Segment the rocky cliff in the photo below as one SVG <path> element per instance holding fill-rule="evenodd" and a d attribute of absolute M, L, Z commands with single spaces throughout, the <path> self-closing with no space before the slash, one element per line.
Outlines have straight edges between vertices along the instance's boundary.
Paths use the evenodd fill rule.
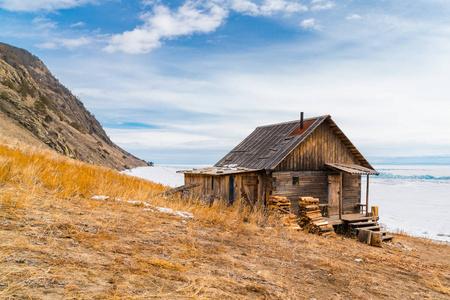
<path fill-rule="evenodd" d="M 94 116 L 86 109 L 81 101 L 76 97 L 53 76 L 41 60 L 24 50 L 0 42 L 0 135 L 4 138 L 15 138 L 35 145 L 44 144 L 48 147 L 62 154 L 87 162 L 108 167 L 119 170 L 146 165 L 146 163 L 123 150 L 112 142 Z"/>

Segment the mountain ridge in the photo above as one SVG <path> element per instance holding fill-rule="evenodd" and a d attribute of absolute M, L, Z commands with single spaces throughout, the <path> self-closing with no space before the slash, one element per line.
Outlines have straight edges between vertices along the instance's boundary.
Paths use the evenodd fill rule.
<path fill-rule="evenodd" d="M 84 104 L 53 76 L 44 63 L 38 58 L 26 50 L 6 44 L 0 42 L 0 111 L 3 122 L 0 126 L 3 137 L 8 139 L 12 137 L 23 138 L 26 143 L 42 144 L 64 155 L 86 162 L 120 170 L 146 165 L 146 163 L 122 149 L 111 141 L 96 118 L 85 108 Z M 29 132 L 38 142 L 29 137 Z"/>

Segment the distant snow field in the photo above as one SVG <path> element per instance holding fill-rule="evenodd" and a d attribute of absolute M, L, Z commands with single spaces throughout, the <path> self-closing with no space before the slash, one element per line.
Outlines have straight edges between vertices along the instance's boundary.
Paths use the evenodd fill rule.
<path fill-rule="evenodd" d="M 210 166 L 208 165 L 160 165 L 162 166 L 144 167 L 140 167 L 133 169 L 123 171 L 122 173 L 126 174 L 151 181 L 157 183 L 172 187 L 176 187 L 184 185 L 184 174 L 176 173 L 177 171 L 182 170 L 197 168 L 202 168 Z"/>
<path fill-rule="evenodd" d="M 134 169 L 123 171 L 122 173 L 148 180 L 153 182 L 162 184 L 167 186 L 174 187 L 180 186 L 184 184 L 184 175 L 175 172 L 180 169 L 169 167 L 155 166 L 153 167 L 139 167 Z"/>
<path fill-rule="evenodd" d="M 450 242 L 450 166 L 392 165 L 380 165 L 374 167 L 380 172 L 380 176 L 370 176 L 369 206 L 379 206 L 380 223 L 391 231 L 402 231 L 410 235 L 429 238 L 434 240 Z M 141 167 L 123 172 L 127 174 L 172 187 L 184 185 L 184 175 L 175 172 L 179 170 L 205 167 L 209 165 L 194 165 Z M 362 189 L 362 202 L 365 202 L 365 176 L 363 176 Z"/>

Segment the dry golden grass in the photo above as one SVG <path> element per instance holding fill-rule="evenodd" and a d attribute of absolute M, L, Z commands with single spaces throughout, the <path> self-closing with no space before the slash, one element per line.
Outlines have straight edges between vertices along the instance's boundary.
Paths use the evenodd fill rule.
<path fill-rule="evenodd" d="M 262 211 L 251 211 L 243 205 L 229 206 L 217 204 L 207 208 L 193 199 L 189 201 L 152 195 L 165 190 L 164 186 L 59 156 L 54 153 L 18 145 L 8 147 L 0 146 L 0 299 L 140 299 L 158 298 L 177 299 L 323 299 L 446 299 L 449 294 L 449 246 L 407 237 L 398 236 L 402 244 L 386 245 L 383 249 L 370 247 L 348 239 L 328 239 L 306 233 L 286 230 Z M 135 205 L 111 198 L 140 201 L 180 211 L 188 211 L 196 216 L 192 219 L 185 219 L 175 215 L 145 211 L 143 205 Z M 112 200 L 92 200 L 93 195 L 108 195 Z M 407 245 L 417 251 L 406 251 L 402 245 Z M 355 262 L 358 257 L 364 262 Z"/>

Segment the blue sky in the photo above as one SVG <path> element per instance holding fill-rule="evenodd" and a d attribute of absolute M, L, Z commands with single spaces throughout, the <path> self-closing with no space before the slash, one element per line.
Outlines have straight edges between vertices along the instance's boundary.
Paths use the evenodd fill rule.
<path fill-rule="evenodd" d="M 41 58 L 55 76 L 84 102 L 85 106 L 98 118 L 113 141 L 139 157 L 159 163 L 215 163 L 253 130 L 256 126 L 298 119 L 299 111 L 304 111 L 307 117 L 329 114 L 365 156 L 370 158 L 391 157 L 450 156 L 450 1 L 438 0 L 354 0 L 338 1 L 316 0 L 228 0 L 198 1 L 50 0 L 0 0 L 0 41 L 24 48 Z"/>

